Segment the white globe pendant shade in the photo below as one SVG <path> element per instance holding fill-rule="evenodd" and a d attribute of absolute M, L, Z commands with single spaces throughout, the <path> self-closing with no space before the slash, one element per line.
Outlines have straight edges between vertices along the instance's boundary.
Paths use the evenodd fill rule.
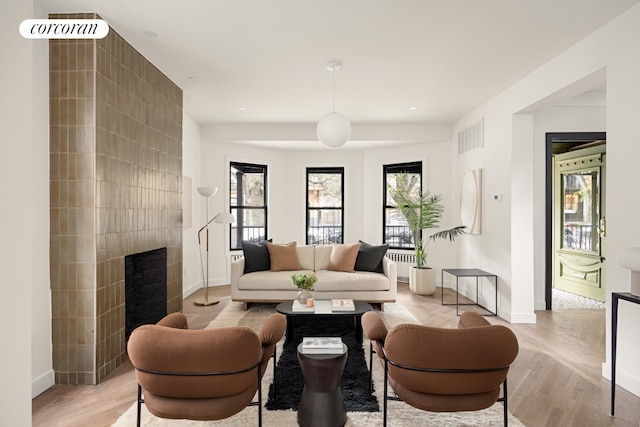
<path fill-rule="evenodd" d="M 345 144 L 349 139 L 351 135 L 351 123 L 346 117 L 336 112 L 331 112 L 320 119 L 317 125 L 317 137 L 323 144 L 331 148 L 338 148 Z"/>

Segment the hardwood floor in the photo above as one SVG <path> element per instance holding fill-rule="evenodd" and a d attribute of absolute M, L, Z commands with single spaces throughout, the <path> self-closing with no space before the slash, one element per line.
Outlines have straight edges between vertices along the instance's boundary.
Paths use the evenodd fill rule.
<path fill-rule="evenodd" d="M 605 313 L 601 310 L 558 310 L 537 312 L 537 323 L 532 325 L 510 324 L 494 317 L 487 318 L 493 323 L 502 323 L 510 327 L 518 336 L 520 352 L 509 373 L 509 410 L 529 427 L 546 426 L 640 426 L 640 399 L 618 386 L 616 396 L 616 417 L 610 417 L 610 382 L 601 376 L 601 366 L 605 357 Z M 104 382 L 96 386 L 54 386 L 33 400 L 33 426 L 86 427 L 110 426 L 135 401 L 137 387 L 132 366 L 125 362 Z M 424 324 L 442 327 L 456 327 L 455 307 L 441 305 L 439 289 L 433 296 L 412 295 L 406 284 L 398 283 L 398 300 Z M 192 303 L 198 294 L 191 295 L 184 301 L 184 310 L 192 328 L 204 328 L 229 302 L 229 286 L 210 288 L 210 294 L 220 299 L 221 303 L 207 307 L 196 306 Z"/>

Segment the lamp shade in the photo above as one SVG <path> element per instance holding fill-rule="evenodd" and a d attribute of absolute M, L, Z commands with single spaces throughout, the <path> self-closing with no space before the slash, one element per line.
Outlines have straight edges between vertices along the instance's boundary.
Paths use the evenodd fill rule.
<path fill-rule="evenodd" d="M 623 250 L 618 258 L 619 265 L 627 269 L 631 270 L 630 293 L 636 296 L 640 296 L 640 247 L 631 247 Z"/>
<path fill-rule="evenodd" d="M 214 218 L 214 222 L 217 223 L 224 224 L 228 224 L 232 223 L 236 221 L 235 217 L 231 214 L 226 212 L 221 212 Z"/>
<path fill-rule="evenodd" d="M 351 135 L 351 124 L 347 118 L 339 113 L 335 112 L 331 112 L 320 119 L 317 125 L 317 137 L 323 144 L 331 148 L 338 148 L 345 144 L 349 139 Z"/>

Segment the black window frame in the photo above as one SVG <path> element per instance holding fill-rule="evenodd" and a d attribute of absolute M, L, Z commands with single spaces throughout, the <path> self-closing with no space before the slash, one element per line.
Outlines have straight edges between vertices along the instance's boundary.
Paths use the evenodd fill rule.
<path fill-rule="evenodd" d="M 420 175 L 420 191 L 422 193 L 424 176 L 423 175 L 422 161 L 414 161 L 412 162 L 407 162 L 383 165 L 383 177 L 382 184 L 383 188 L 382 219 L 382 240 L 384 244 L 388 242 L 387 236 L 389 235 L 387 228 L 387 209 L 392 209 L 397 207 L 389 204 L 388 205 L 387 196 L 387 174 L 411 173 Z M 406 239 L 410 238 L 412 244 L 410 245 L 400 246 L 389 244 L 389 249 L 415 250 L 415 245 L 412 237 L 410 234 L 405 236 Z M 401 233 L 411 233 L 408 229 Z"/>
<path fill-rule="evenodd" d="M 333 243 L 344 243 L 345 193 L 344 194 L 345 183 L 345 167 L 306 167 L 305 180 L 306 193 L 305 197 L 306 203 L 305 241 L 307 245 L 317 245 L 318 240 L 311 241 L 309 231 L 311 228 L 311 211 L 318 210 L 341 210 L 339 233 L 336 235 L 335 227 L 331 227 L 329 238 L 325 241 L 324 239 L 319 245 L 326 245 Z M 309 201 L 309 174 L 339 174 L 341 179 L 341 207 L 311 207 Z M 337 236 L 337 239 L 332 237 Z"/>
<path fill-rule="evenodd" d="M 232 186 L 231 175 L 234 168 L 243 173 L 262 173 L 264 182 L 263 195 L 263 200 L 264 204 L 261 206 L 251 206 L 239 205 L 238 201 L 244 200 L 241 191 L 239 191 L 242 187 L 240 178 L 236 177 L 238 191 L 236 193 L 236 200 L 232 200 L 232 192 L 229 191 L 229 209 L 231 214 L 234 209 L 239 213 L 245 210 L 255 210 L 259 209 L 264 211 L 264 237 L 250 240 L 259 243 L 268 239 L 268 169 L 267 165 L 231 161 L 229 164 L 229 190 Z M 241 224 L 243 219 L 241 215 L 237 215 L 235 223 L 229 226 L 230 235 L 229 244 L 229 251 L 242 250 L 241 241 L 242 241 L 245 227 Z M 235 230 L 235 240 L 238 247 L 233 247 L 234 235 Z"/>

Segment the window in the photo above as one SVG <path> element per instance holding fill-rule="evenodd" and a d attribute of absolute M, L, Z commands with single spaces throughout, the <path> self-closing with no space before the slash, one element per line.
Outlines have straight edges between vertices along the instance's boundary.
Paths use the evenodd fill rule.
<path fill-rule="evenodd" d="M 307 182 L 307 216 L 306 220 L 307 232 L 306 244 L 311 245 L 325 245 L 333 243 L 343 243 L 344 203 L 344 168 L 340 167 L 333 168 L 307 168 L 306 172 Z"/>
<path fill-rule="evenodd" d="M 396 176 L 405 173 L 416 176 L 420 185 L 416 190 L 422 192 L 422 162 L 411 162 L 397 164 L 383 165 L 383 176 L 384 188 L 383 203 L 384 207 L 383 214 L 383 241 L 389 244 L 389 248 L 404 249 L 414 249 L 414 240 L 405 218 L 396 206 L 395 202 L 389 193 L 389 187 L 395 185 Z"/>
<path fill-rule="evenodd" d="M 247 240 L 258 243 L 265 240 L 267 235 L 267 167 L 264 165 L 230 162 L 230 204 L 231 214 L 235 216 L 236 222 L 231 225 L 230 250 L 236 250 L 241 249 L 241 240 Z"/>

